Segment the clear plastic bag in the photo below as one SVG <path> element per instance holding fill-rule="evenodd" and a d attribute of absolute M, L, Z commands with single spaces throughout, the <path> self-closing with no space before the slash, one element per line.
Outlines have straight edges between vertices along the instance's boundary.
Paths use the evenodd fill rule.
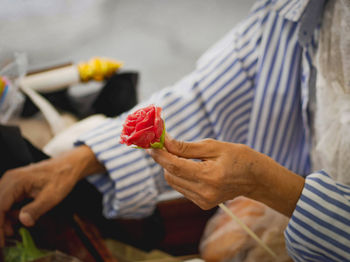
<path fill-rule="evenodd" d="M 205 261 L 212 262 L 216 261 L 249 262 L 258 261 L 260 262 L 275 261 L 281 262 L 292 261 L 288 255 L 285 247 L 284 230 L 288 223 L 288 218 L 283 215 L 260 203 L 244 197 L 239 197 L 234 200 L 226 203 L 227 207 L 247 225 L 251 229 L 259 236 L 266 245 L 274 251 L 278 258 L 277 261 L 268 253 L 237 224 L 227 215 L 220 209 L 208 222 L 200 244 L 200 252 L 202 257 Z"/>
<path fill-rule="evenodd" d="M 16 53 L 12 59 L 5 59 L 0 56 L 0 76 L 5 80 L 7 85 L 6 92 L 3 93 L 0 105 L 0 123 L 4 124 L 13 119 L 17 118 L 22 110 L 25 99 L 24 98 L 24 94 L 39 108 L 49 125 L 53 134 L 57 134 L 62 131 L 67 127 L 61 116 L 53 106 L 43 97 L 30 87 L 26 86 L 22 82 L 26 73 L 27 67 L 27 59 L 25 53 Z M 1 59 L 5 60 L 5 62 L 1 60 Z"/>
<path fill-rule="evenodd" d="M 332 1 L 328 1 L 324 13 L 319 41 L 319 45 L 316 60 L 317 75 L 316 90 L 316 107 L 314 124 L 313 151 L 312 149 L 313 170 L 326 170 L 336 181 L 350 185 L 350 177 L 349 173 L 350 165 L 350 101 L 350 8 L 350 1 L 346 0 Z"/>
<path fill-rule="evenodd" d="M 3 124 L 7 123 L 10 119 L 18 115 L 21 111 L 23 106 L 24 100 L 24 96 L 20 91 L 18 86 L 18 82 L 21 77 L 25 75 L 27 66 L 27 62 L 25 54 L 15 54 L 14 58 L 7 62 L 0 70 L 0 77 L 4 78 L 6 83 L 6 87 L 1 97 L 0 110 L 0 123 Z"/>

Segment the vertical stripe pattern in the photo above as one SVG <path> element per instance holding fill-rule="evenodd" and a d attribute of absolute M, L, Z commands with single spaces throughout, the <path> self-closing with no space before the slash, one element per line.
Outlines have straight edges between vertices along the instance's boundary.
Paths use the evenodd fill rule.
<path fill-rule="evenodd" d="M 307 176 L 305 182 L 305 186 L 296 208 L 285 232 L 286 243 L 289 248 L 288 251 L 295 256 L 301 261 L 350 261 L 350 189 L 348 186 L 336 183 L 326 172 L 320 171 Z"/>
<path fill-rule="evenodd" d="M 311 171 L 310 153 L 311 137 L 309 128 L 310 118 L 308 111 L 308 91 L 314 54 L 317 47 L 317 29 L 311 42 L 301 46 L 298 36 L 300 20 L 308 0 L 261 0 L 255 4 L 249 16 L 199 59 L 196 70 L 172 86 L 162 90 L 138 106 L 138 108 L 152 103 L 162 107 L 167 130 L 172 136 L 180 140 L 193 141 L 205 138 L 209 138 L 236 143 L 244 143 L 257 150 L 270 156 L 289 169 L 306 177 L 305 187 L 285 233 L 287 248 L 294 261 L 350 261 L 350 187 L 335 182 L 324 172 L 318 172 L 307 176 Z M 92 149 L 98 159 L 106 167 L 107 173 L 92 176 L 88 179 L 103 195 L 104 213 L 106 217 L 143 217 L 152 213 L 159 194 L 170 189 L 163 177 L 162 169 L 142 150 L 135 149 L 119 144 L 119 135 L 127 112 L 116 119 L 109 119 L 100 126 L 82 136 L 76 144 L 86 144 Z"/>

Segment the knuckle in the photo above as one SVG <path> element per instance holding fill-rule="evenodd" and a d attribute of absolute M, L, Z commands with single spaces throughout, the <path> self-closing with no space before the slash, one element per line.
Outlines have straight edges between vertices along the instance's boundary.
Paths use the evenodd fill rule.
<path fill-rule="evenodd" d="M 13 172 L 14 174 L 13 170 L 8 170 L 10 171 L 6 171 L 3 175 L 1 179 L 2 181 L 6 181 L 7 180 L 11 177 L 13 177 Z"/>
<path fill-rule="evenodd" d="M 217 142 L 217 141 L 211 138 L 207 138 L 203 140 L 204 143 L 208 145 L 212 145 Z"/>
<path fill-rule="evenodd" d="M 212 208 L 212 206 L 211 206 L 207 204 L 208 205 L 205 205 L 201 208 L 204 210 L 208 210 Z"/>
<path fill-rule="evenodd" d="M 207 209 L 205 209 L 206 205 L 203 201 L 197 201 L 196 203 L 201 209 L 205 210 Z"/>
<path fill-rule="evenodd" d="M 188 150 L 188 144 L 182 141 L 177 141 L 177 146 L 179 151 L 183 153 L 186 153 Z"/>
<path fill-rule="evenodd" d="M 215 162 L 211 161 L 203 161 L 198 167 L 198 172 L 200 172 L 204 177 L 209 178 L 213 176 L 213 175 L 216 171 L 218 167 L 217 166 Z"/>
<path fill-rule="evenodd" d="M 201 200 L 196 203 L 200 208 L 204 210 L 208 210 L 212 208 L 212 207 L 208 202 Z"/>
<path fill-rule="evenodd" d="M 214 139 L 212 138 L 206 138 L 202 141 L 209 143 L 212 143 L 217 140 Z"/>
<path fill-rule="evenodd" d="M 211 189 L 207 189 L 206 191 L 202 193 L 202 198 L 205 204 L 211 206 L 215 204 L 213 203 L 216 203 L 217 196 L 218 194 L 216 190 Z"/>
<path fill-rule="evenodd" d="M 8 171 L 4 174 L 3 179 L 4 183 L 8 184 L 12 184 L 12 185 L 16 186 L 21 183 L 23 177 L 22 177 L 21 173 L 17 172 L 13 170 L 9 170 L 11 171 Z"/>
<path fill-rule="evenodd" d="M 175 164 L 171 163 L 167 166 L 167 171 L 172 174 L 179 174 L 180 172 L 180 167 Z"/>

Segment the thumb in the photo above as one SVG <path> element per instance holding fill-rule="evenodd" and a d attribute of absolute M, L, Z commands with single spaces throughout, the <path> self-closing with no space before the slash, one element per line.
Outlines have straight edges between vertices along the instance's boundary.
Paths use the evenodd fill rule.
<path fill-rule="evenodd" d="M 51 209 L 60 202 L 60 201 L 51 190 L 44 190 L 31 202 L 23 207 L 20 211 L 19 218 L 20 222 L 24 225 L 29 227 L 34 225 L 36 222 L 40 217 Z"/>
<path fill-rule="evenodd" d="M 180 157 L 186 158 L 197 159 L 203 159 L 213 157 L 215 152 L 215 140 L 209 139 L 202 140 L 197 142 L 187 142 L 176 140 L 171 137 L 167 134 L 166 133 L 165 140 L 165 146 L 168 152 L 169 152 Z"/>
<path fill-rule="evenodd" d="M 27 211 L 21 210 L 19 215 L 19 219 L 23 225 L 29 227 L 34 225 L 35 223 L 35 222 L 31 214 Z"/>

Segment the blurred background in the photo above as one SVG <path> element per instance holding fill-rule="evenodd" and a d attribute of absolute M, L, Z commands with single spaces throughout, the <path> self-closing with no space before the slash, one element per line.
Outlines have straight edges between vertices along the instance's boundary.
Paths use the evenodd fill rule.
<path fill-rule="evenodd" d="M 15 52 L 26 52 L 29 63 L 29 70 L 35 70 L 68 62 L 86 61 L 93 56 L 102 56 L 124 61 L 125 65 L 124 69 L 131 69 L 140 72 L 139 97 L 142 101 L 155 91 L 172 84 L 193 69 L 196 61 L 201 54 L 246 16 L 254 1 L 250 0 L 99 0 L 0 0 L 0 59 L 4 60 Z"/>
<path fill-rule="evenodd" d="M 138 89 L 139 100 L 144 100 L 154 92 L 172 84 L 193 70 L 197 59 L 210 47 L 219 40 L 247 15 L 254 1 L 249 0 L 27 0 L 0 0 L 0 68 L 12 58 L 15 52 L 24 52 L 28 57 L 28 71 L 34 71 L 68 63 L 77 63 L 98 56 L 124 61 L 124 71 L 137 71 L 140 75 Z M 177 200 L 171 204 L 165 202 L 154 216 L 138 222 L 106 220 L 102 219 L 100 209 L 101 199 L 94 194 L 79 191 L 76 196 L 84 196 L 84 203 L 88 203 L 88 210 L 93 212 L 95 219 L 93 224 L 82 224 L 87 232 L 85 236 L 93 236 L 94 226 L 106 237 L 118 239 L 124 243 L 106 242 L 98 239 L 93 242 L 105 243 L 116 257 L 122 254 L 121 249 L 125 249 L 125 255 L 130 253 L 130 246 L 125 247 L 124 242 L 144 249 L 157 248 L 175 255 L 198 254 L 198 244 L 206 222 L 215 210 L 207 212 L 201 210 L 192 203 L 183 199 Z M 87 101 L 82 98 L 81 103 L 74 103 L 81 115 L 77 116 L 60 111 L 59 119 L 54 115 L 51 120 L 62 120 L 66 131 L 52 132 L 42 115 L 35 114 L 37 109 L 34 104 L 26 107 L 28 118 L 15 119 L 11 124 L 19 125 L 23 136 L 36 146 L 50 155 L 56 155 L 70 148 L 79 133 L 96 126 L 96 119 L 85 124 L 83 128 L 74 129 L 74 123 L 82 118 L 82 107 L 90 107 L 91 103 L 82 103 Z M 40 223 L 31 231 L 36 233 L 37 238 L 42 234 L 38 245 L 51 250 L 56 248 L 74 256 L 92 252 L 89 238 L 84 236 L 85 247 L 78 245 L 79 241 L 61 241 L 73 239 L 71 227 L 78 228 L 74 221 L 64 225 L 58 218 L 56 227 L 49 224 L 50 230 L 45 229 L 45 223 Z M 89 84 L 90 89 L 101 88 L 102 83 L 92 82 L 71 86 L 67 92 L 84 97 Z M 158 199 L 163 201 L 174 198 L 173 194 Z M 50 121 L 51 129 L 52 123 L 60 125 L 62 121 Z M 118 105 L 113 96 L 110 104 Z M 109 99 L 101 99 L 103 104 Z M 92 200 L 85 200 L 88 195 Z M 119 261 L 136 261 L 135 259 Z M 44 239 L 49 236 L 50 242 Z M 165 221 L 163 226 L 159 221 Z M 56 215 L 52 217 L 55 222 Z M 138 254 L 133 248 L 133 253 Z"/>

